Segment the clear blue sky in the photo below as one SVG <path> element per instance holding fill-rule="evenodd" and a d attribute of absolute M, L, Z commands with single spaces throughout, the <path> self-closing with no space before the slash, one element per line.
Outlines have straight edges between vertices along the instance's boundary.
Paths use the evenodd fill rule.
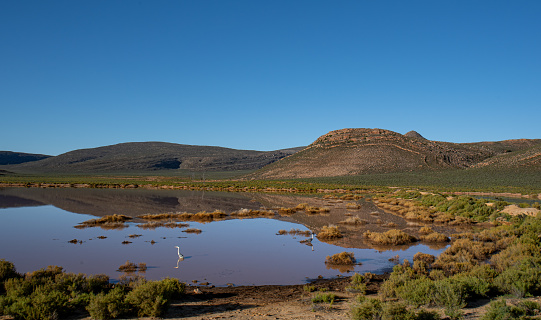
<path fill-rule="evenodd" d="M 492 141 L 516 138 L 541 138 L 541 1 L 363 1 L 271 0 L 228 1 L 224 0 L 180 1 L 32 1 L 0 1 L 0 150 L 57 155 L 71 150 L 134 141 L 159 141 L 199 145 L 214 145 L 241 149 L 272 150 L 309 144 L 328 131 L 345 128 L 381 128 L 403 133 L 414 129 L 430 140 L 458 142 Z"/>

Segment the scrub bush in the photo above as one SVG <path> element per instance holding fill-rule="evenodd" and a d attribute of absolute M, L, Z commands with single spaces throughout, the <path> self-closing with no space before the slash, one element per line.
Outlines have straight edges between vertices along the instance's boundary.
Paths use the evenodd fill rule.
<path fill-rule="evenodd" d="M 184 285 L 175 279 L 165 279 L 160 281 L 143 281 L 130 292 L 126 295 L 126 300 L 137 312 L 138 316 L 142 317 L 146 316 L 155 317 L 159 317 L 163 316 L 169 307 L 171 299 L 178 297 L 183 293 L 185 288 Z"/>
<path fill-rule="evenodd" d="M 119 316 L 128 312 L 129 308 L 128 304 L 125 301 L 125 297 L 126 295 L 123 289 L 119 285 L 106 294 L 102 292 L 91 296 L 88 306 L 86 308 L 92 318 L 98 320 L 105 320 L 117 318 Z"/>
<path fill-rule="evenodd" d="M 416 238 L 400 230 L 394 229 L 382 233 L 374 232 L 367 231 L 362 235 L 372 242 L 379 244 L 386 245 L 397 245 L 408 244 L 412 242 L 416 241 Z"/>

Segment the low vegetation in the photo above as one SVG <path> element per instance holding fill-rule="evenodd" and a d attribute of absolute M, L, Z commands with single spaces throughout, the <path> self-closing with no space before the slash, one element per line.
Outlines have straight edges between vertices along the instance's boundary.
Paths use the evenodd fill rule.
<path fill-rule="evenodd" d="M 325 263 L 329 264 L 338 265 L 351 265 L 356 264 L 356 260 L 353 253 L 351 252 L 340 252 L 342 253 L 338 253 L 331 256 L 327 256 L 325 262 Z"/>
<path fill-rule="evenodd" d="M 317 238 L 321 240 L 334 240 L 343 237 L 342 233 L 338 230 L 338 227 L 333 225 L 328 225 L 330 226 L 323 226 L 321 231 L 317 234 Z"/>
<path fill-rule="evenodd" d="M 85 308 L 93 319 L 113 319 L 122 316 L 139 316 L 160 317 L 164 315 L 173 299 L 179 299 L 185 290 L 185 285 L 174 279 L 164 279 L 160 281 L 148 281 L 141 279 L 130 282 L 111 285 L 107 276 L 103 275 L 87 276 L 82 274 L 66 273 L 61 267 L 52 266 L 22 275 L 16 272 L 14 265 L 10 262 L 0 259 L 0 286 L 3 290 L 0 296 L 0 315 L 9 315 L 15 319 L 40 320 L 66 318 Z M 142 268 L 141 263 L 137 268 Z"/>
<path fill-rule="evenodd" d="M 363 236 L 373 243 L 384 245 L 399 245 L 408 244 L 413 242 L 417 240 L 416 238 L 408 234 L 403 231 L 395 229 L 392 229 L 382 233 L 376 232 L 372 232 L 368 231 L 363 234 Z"/>

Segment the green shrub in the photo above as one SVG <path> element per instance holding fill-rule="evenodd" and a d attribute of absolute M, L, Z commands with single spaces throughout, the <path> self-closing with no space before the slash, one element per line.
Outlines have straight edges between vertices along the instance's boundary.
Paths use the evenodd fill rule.
<path fill-rule="evenodd" d="M 93 319 L 100 320 L 114 319 L 123 314 L 128 312 L 129 308 L 128 304 L 124 301 L 125 299 L 125 292 L 119 285 L 112 290 L 106 294 L 102 292 L 95 295 L 91 296 L 89 303 L 86 309 L 90 314 Z"/>
<path fill-rule="evenodd" d="M 3 288 L 2 283 L 8 279 L 21 277 L 20 276 L 16 271 L 14 264 L 10 262 L 3 259 L 0 259 L 0 293 L 2 292 Z"/>
<path fill-rule="evenodd" d="M 434 300 L 435 304 L 441 307 L 444 307 L 444 313 L 452 319 L 458 319 L 462 318 L 463 314 L 461 309 L 466 306 L 466 302 L 467 296 L 466 292 L 463 286 L 459 283 L 455 281 L 448 279 L 437 281 L 435 283 L 435 289 Z"/>
<path fill-rule="evenodd" d="M 127 295 L 126 300 L 129 304 L 137 310 L 138 316 L 142 316 L 159 317 L 164 315 L 170 304 L 171 299 L 178 296 L 184 292 L 184 285 L 179 282 L 175 279 L 165 279 L 160 281 L 142 281 Z"/>
<path fill-rule="evenodd" d="M 541 292 L 541 258 L 529 257 L 503 271 L 495 280 L 495 285 L 503 292 L 513 294 L 519 297 L 527 296 L 539 293 Z"/>
<path fill-rule="evenodd" d="M 493 301 L 490 303 L 486 313 L 482 316 L 481 320 L 502 320 L 515 319 L 519 319 L 522 314 L 521 310 L 515 307 L 507 305 L 506 301 L 503 299 Z"/>
<path fill-rule="evenodd" d="M 372 298 L 367 298 L 363 296 L 359 296 L 358 301 L 359 303 L 352 306 L 351 311 L 351 316 L 353 320 L 360 320 L 381 319 L 382 305 L 381 300 Z"/>
<path fill-rule="evenodd" d="M 357 292 L 358 293 L 365 294 L 366 292 L 366 286 L 367 288 L 366 282 L 370 280 L 366 277 L 357 273 L 355 273 L 351 278 L 350 280 L 351 286 L 348 286 L 346 289 Z"/>
<path fill-rule="evenodd" d="M 393 271 L 390 275 L 389 279 L 384 282 L 381 287 L 379 293 L 382 297 L 387 298 L 397 297 L 397 292 L 396 290 L 410 280 L 418 278 L 418 276 L 411 267 L 404 265 L 397 265 L 393 267 Z"/>
<path fill-rule="evenodd" d="M 318 292 L 312 297 L 311 301 L 314 303 L 328 303 L 331 305 L 333 304 L 336 298 L 336 295 L 333 293 L 322 292 Z"/>
<path fill-rule="evenodd" d="M 43 287 L 38 287 L 29 297 L 19 297 L 11 301 L 12 303 L 4 309 L 4 313 L 12 316 L 16 319 L 37 320 L 57 319 L 68 312 L 70 307 L 68 296 L 57 290 L 49 290 Z"/>
<path fill-rule="evenodd" d="M 407 308 L 404 304 L 400 303 L 387 302 L 382 305 L 381 318 L 383 320 L 416 320 L 416 314 L 412 311 L 407 309 Z"/>
<path fill-rule="evenodd" d="M 396 295 L 410 304 L 416 307 L 433 303 L 435 296 L 435 292 L 436 288 L 435 283 L 433 280 L 426 278 L 421 278 L 408 281 L 403 285 L 395 289 Z"/>

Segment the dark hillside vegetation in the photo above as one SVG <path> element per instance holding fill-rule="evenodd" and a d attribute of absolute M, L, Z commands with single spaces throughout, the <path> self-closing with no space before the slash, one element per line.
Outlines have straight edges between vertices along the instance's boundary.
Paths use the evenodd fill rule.
<path fill-rule="evenodd" d="M 22 153 L 18 152 L 4 151 L 0 151 L 0 165 L 10 165 L 19 164 L 23 163 L 36 161 L 44 159 L 52 157 L 48 155 L 36 154 Z"/>
<path fill-rule="evenodd" d="M 134 172 L 179 170 L 202 171 L 230 171 L 259 169 L 264 166 L 296 152 L 297 148 L 265 152 L 248 150 L 239 150 L 219 147 L 186 145 L 160 142 L 133 142 L 88 149 L 82 149 L 73 151 L 39 161 L 6 167 L 7 170 L 19 173 L 50 173 L 61 174 L 109 172 Z"/>

